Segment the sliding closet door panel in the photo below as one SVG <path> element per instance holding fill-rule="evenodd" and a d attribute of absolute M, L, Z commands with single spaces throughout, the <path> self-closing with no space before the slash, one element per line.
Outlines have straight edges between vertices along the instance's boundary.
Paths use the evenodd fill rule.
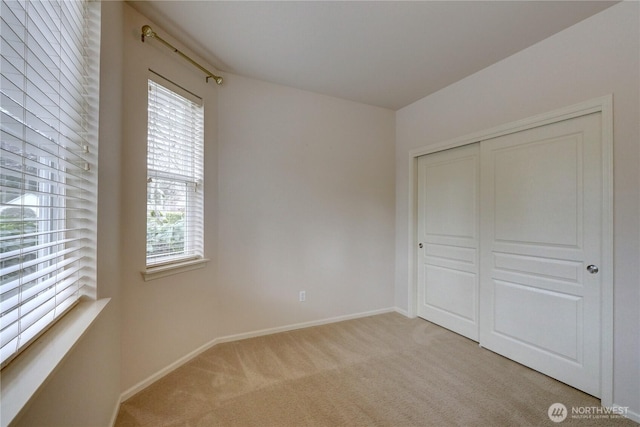
<path fill-rule="evenodd" d="M 481 230 L 482 237 L 481 258 L 480 341 L 481 345 L 596 396 L 600 395 L 600 277 L 592 266 L 599 265 L 601 258 L 602 167 L 600 114 L 592 114 L 481 142 L 482 197 Z"/>
<path fill-rule="evenodd" d="M 479 148 L 478 144 L 467 146 L 420 157 L 418 161 L 418 315 L 424 318 L 472 339 L 478 340 L 478 264 Z"/>

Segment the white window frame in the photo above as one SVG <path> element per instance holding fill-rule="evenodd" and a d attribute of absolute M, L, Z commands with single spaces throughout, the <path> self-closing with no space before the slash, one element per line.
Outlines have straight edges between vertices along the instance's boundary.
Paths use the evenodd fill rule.
<path fill-rule="evenodd" d="M 204 258 L 204 114 L 203 99 L 151 70 L 148 79 L 149 88 L 148 111 L 147 164 L 147 247 L 146 268 L 142 273 L 145 281 L 201 267 L 209 260 Z M 160 252 L 155 255 L 151 249 L 150 222 L 155 216 L 151 215 L 151 191 L 157 191 L 153 185 L 159 181 L 172 182 L 176 187 L 181 186 L 185 191 L 180 203 L 184 203 L 184 250 L 164 255 Z M 159 130 L 152 128 L 151 119 L 152 110 L 158 111 L 158 107 L 151 104 L 156 101 L 152 94 L 152 87 L 159 88 L 172 98 L 171 102 L 181 104 L 193 114 L 186 118 L 194 123 L 195 131 L 187 137 L 172 140 L 173 135 L 161 134 Z M 177 151 L 188 150 L 189 156 L 181 159 L 178 169 L 165 167 L 160 169 L 154 166 L 167 164 L 168 158 L 158 154 L 168 150 L 159 151 L 163 146 L 177 142 L 180 146 Z M 180 122 L 175 122 L 171 129 L 177 129 L 187 124 Z M 169 121 L 177 119 L 168 115 L 161 118 Z"/>

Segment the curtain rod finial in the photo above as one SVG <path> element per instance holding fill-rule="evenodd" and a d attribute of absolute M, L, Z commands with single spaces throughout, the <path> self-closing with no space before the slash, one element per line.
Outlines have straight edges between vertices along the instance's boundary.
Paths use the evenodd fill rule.
<path fill-rule="evenodd" d="M 207 84 L 209 80 L 211 77 L 217 83 L 215 84 L 222 85 L 223 83 L 223 79 L 221 76 L 217 76 L 212 74 L 210 74 L 206 76 L 206 80 Z"/>
<path fill-rule="evenodd" d="M 156 35 L 155 33 L 149 25 L 143 25 L 141 31 L 142 31 L 141 36 L 142 41 L 144 42 L 144 38 L 147 37 L 155 37 Z"/>

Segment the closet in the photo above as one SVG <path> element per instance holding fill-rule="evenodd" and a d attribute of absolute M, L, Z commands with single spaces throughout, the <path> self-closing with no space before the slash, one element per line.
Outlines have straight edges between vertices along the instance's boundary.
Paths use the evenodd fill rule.
<path fill-rule="evenodd" d="M 602 112 L 594 112 L 419 157 L 417 163 L 417 315 L 476 341 L 482 346 L 596 396 L 600 396 L 601 324 L 603 221 L 606 204 L 603 198 L 603 175 Z"/>

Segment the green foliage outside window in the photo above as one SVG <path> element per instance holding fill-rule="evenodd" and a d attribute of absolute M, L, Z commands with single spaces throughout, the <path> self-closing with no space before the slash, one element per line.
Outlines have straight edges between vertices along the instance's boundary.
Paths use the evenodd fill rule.
<path fill-rule="evenodd" d="M 147 255 L 156 255 L 166 253 L 176 254 L 184 251 L 185 243 L 184 239 L 185 235 L 184 224 L 185 226 L 185 216 L 183 212 L 162 212 L 158 210 L 153 210 L 149 212 L 147 219 Z"/>

